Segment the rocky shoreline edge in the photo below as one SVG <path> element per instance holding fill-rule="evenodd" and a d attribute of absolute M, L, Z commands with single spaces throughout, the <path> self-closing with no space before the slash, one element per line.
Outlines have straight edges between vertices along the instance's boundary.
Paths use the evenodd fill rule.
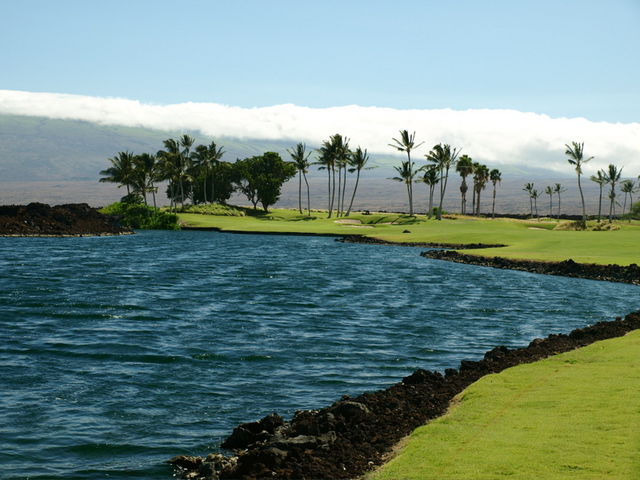
<path fill-rule="evenodd" d="M 53 206 L 36 202 L 25 205 L 10 205 L 0 206 L 0 237 L 69 237 L 126 235 L 135 233 L 131 230 L 120 226 L 114 218 L 99 212 L 85 203 L 79 204 L 68 204 Z"/>
<path fill-rule="evenodd" d="M 507 245 L 475 243 L 471 244 L 431 243 L 399 243 L 355 235 L 336 239 L 340 242 L 349 243 L 419 247 L 435 249 L 421 252 L 420 256 L 427 258 L 502 269 L 509 269 L 541 274 L 563 276 L 586 279 L 640 285 L 640 268 L 636 263 L 624 266 L 613 264 L 605 265 L 597 264 L 577 263 L 571 259 L 555 262 L 510 259 L 498 256 L 490 257 L 462 253 L 454 250 L 465 250 L 503 247 Z"/>
<path fill-rule="evenodd" d="M 527 347 L 512 349 L 501 346 L 488 351 L 480 361 L 462 361 L 458 370 L 448 368 L 444 374 L 420 369 L 385 390 L 362 394 L 354 398 L 345 396 L 330 406 L 319 410 L 297 411 L 291 420 L 285 421 L 277 412 L 257 421 L 239 425 L 222 444 L 222 448 L 233 451 L 231 455 L 212 453 L 205 458 L 181 455 L 168 460 L 182 479 L 347 479 L 360 477 L 384 462 L 396 444 L 416 428 L 444 414 L 455 396 L 482 377 L 521 364 L 530 363 L 610 338 L 619 337 L 640 328 L 640 310 L 611 321 L 604 321 L 564 334 L 553 334 L 544 339 L 534 339 Z"/>
<path fill-rule="evenodd" d="M 554 275 L 612 282 L 625 283 L 640 285 L 640 268 L 636 263 L 625 266 L 612 264 L 606 265 L 578 263 L 570 259 L 557 262 L 548 262 L 528 260 L 518 260 L 501 257 L 486 257 L 466 254 L 450 250 L 431 250 L 420 253 L 423 257 L 460 263 L 504 269 L 516 270 L 548 275 Z"/>

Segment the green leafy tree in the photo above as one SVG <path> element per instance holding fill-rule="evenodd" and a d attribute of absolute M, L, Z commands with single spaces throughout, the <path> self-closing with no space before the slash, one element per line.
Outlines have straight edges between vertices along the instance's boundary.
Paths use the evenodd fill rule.
<path fill-rule="evenodd" d="M 284 162 L 278 153 L 272 152 L 266 152 L 260 156 L 256 156 L 236 162 L 237 170 L 237 177 L 236 181 L 241 192 L 245 194 L 252 203 L 254 208 L 257 209 L 257 203 L 261 204 L 265 212 L 268 212 L 268 208 L 279 200 L 282 185 L 291 178 L 295 176 L 297 171 L 295 165 L 290 162 Z"/>
<path fill-rule="evenodd" d="M 599 185 L 599 198 L 598 219 L 598 223 L 602 222 L 601 221 L 602 197 L 602 192 L 603 188 L 608 182 L 606 174 L 603 170 L 598 170 L 596 175 L 591 175 L 589 179 Z"/>
<path fill-rule="evenodd" d="M 501 172 L 497 169 L 492 169 L 489 173 L 489 178 L 492 183 L 493 187 L 493 191 L 492 214 L 492 218 L 495 218 L 495 202 L 496 196 L 497 184 L 501 182 L 502 178 L 501 177 Z"/>
<path fill-rule="evenodd" d="M 466 155 L 462 155 L 459 159 L 456 166 L 456 172 L 460 174 L 462 181 L 460 186 L 461 198 L 461 212 L 463 215 L 466 214 L 466 194 L 468 190 L 468 186 L 466 180 L 467 176 L 471 175 L 473 172 L 473 162 L 471 158 Z"/>
<path fill-rule="evenodd" d="M 400 130 L 400 139 L 392 138 L 394 143 L 388 145 L 400 151 L 407 153 L 407 161 L 401 162 L 401 167 L 394 167 L 401 177 L 401 181 L 405 181 L 407 187 L 409 203 L 409 215 L 413 217 L 413 199 L 412 182 L 417 172 L 414 172 L 414 162 L 411 161 L 411 151 L 414 150 L 424 143 L 415 144 L 415 133 L 409 134 L 408 130 Z M 393 179 L 397 180 L 398 176 Z M 406 179 L 410 179 L 408 183 Z"/>
<path fill-rule="evenodd" d="M 329 141 L 324 141 L 320 149 L 316 150 L 319 154 L 316 164 L 320 165 L 319 169 L 326 169 L 328 173 L 328 218 L 332 217 L 336 196 L 336 171 L 341 171 L 347 163 L 350 154 L 349 145 L 349 139 L 339 134 L 331 135 Z M 338 186 L 338 197 L 340 197 L 340 189 Z M 338 203 L 341 201 L 338 198 Z"/>
<path fill-rule="evenodd" d="M 568 157 L 568 163 L 575 167 L 575 170 L 577 175 L 578 185 L 582 206 L 582 221 L 583 225 L 586 225 L 586 210 L 583 192 L 582 190 L 580 178 L 582 174 L 582 166 L 595 157 L 584 158 L 584 143 L 572 142 L 572 145 L 565 144 L 566 149 L 565 153 Z"/>
<path fill-rule="evenodd" d="M 306 152 L 306 145 L 302 143 L 298 143 L 292 150 L 287 150 L 292 159 L 295 166 L 298 171 L 299 179 L 299 211 L 301 215 L 303 213 L 302 206 L 302 181 L 303 177 L 306 185 L 307 195 L 307 204 L 308 216 L 310 216 L 310 190 L 308 181 L 306 176 L 310 163 L 308 159 L 312 152 Z"/>

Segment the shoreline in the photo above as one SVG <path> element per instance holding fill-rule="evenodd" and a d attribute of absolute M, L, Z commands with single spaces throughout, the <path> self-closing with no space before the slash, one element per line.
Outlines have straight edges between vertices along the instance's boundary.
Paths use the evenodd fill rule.
<path fill-rule="evenodd" d="M 640 310 L 611 321 L 602 321 L 587 327 L 575 329 L 568 334 L 552 334 L 544 339 L 535 339 L 526 347 L 514 349 L 499 346 L 487 352 L 481 361 L 461 361 L 459 369 L 446 369 L 444 374 L 420 369 L 386 389 L 360 395 L 354 398 L 346 395 L 330 406 L 319 410 L 298 411 L 288 422 L 275 412 L 260 420 L 239 425 L 222 444 L 222 448 L 233 451 L 231 455 L 212 453 L 205 458 L 181 455 L 173 458 L 167 462 L 175 467 L 180 478 L 227 479 L 346 479 L 359 478 L 383 464 L 398 443 L 415 429 L 446 413 L 452 399 L 470 385 L 486 375 L 500 372 L 510 367 L 533 362 L 589 345 L 600 340 L 624 336 L 631 331 L 640 329 Z"/>

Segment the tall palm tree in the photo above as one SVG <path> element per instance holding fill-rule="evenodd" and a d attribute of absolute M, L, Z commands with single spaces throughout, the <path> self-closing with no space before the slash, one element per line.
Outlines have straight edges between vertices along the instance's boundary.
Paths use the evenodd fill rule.
<path fill-rule="evenodd" d="M 134 169 L 133 164 L 133 160 L 134 156 L 132 152 L 127 151 L 121 152 L 113 158 L 108 159 L 112 166 L 102 171 L 99 173 L 105 177 L 99 179 L 99 182 L 104 183 L 119 183 L 118 188 L 126 185 L 127 191 L 127 195 L 131 194 L 132 178 Z"/>
<path fill-rule="evenodd" d="M 550 214 L 549 216 L 551 219 L 552 215 L 552 201 L 553 195 L 555 192 L 552 186 L 546 186 L 545 189 L 544 193 L 548 194 L 550 198 Z"/>
<path fill-rule="evenodd" d="M 327 170 L 328 176 L 328 197 L 328 218 L 331 218 L 333 205 L 332 200 L 332 174 L 334 167 L 334 156 L 331 145 L 329 141 L 324 141 L 321 147 L 316 150 L 318 154 L 316 164 L 319 165 L 318 170 Z"/>
<path fill-rule="evenodd" d="M 584 142 L 582 143 L 572 142 L 572 146 L 565 144 L 566 149 L 565 154 L 569 157 L 568 160 L 569 164 L 573 165 L 577 174 L 578 182 L 578 186 L 580 194 L 583 214 L 582 217 L 582 221 L 583 225 L 586 225 L 586 210 L 584 198 L 580 180 L 583 165 L 595 157 L 594 156 L 585 159 L 583 151 L 584 146 Z"/>
<path fill-rule="evenodd" d="M 145 205 L 148 209 L 147 193 L 153 193 L 154 212 L 157 206 L 155 194 L 157 189 L 154 185 L 154 183 L 158 178 L 158 164 L 156 155 L 153 155 L 146 153 L 135 156 L 133 161 L 134 167 L 134 184 L 133 182 L 134 193 L 138 193 L 142 195 Z"/>
<path fill-rule="evenodd" d="M 538 192 L 538 190 L 537 189 L 533 189 L 531 193 L 531 197 L 534 201 L 536 218 L 539 220 L 539 217 L 537 207 L 537 200 L 542 194 Z"/>
<path fill-rule="evenodd" d="M 478 216 L 480 215 L 481 207 L 480 199 L 481 191 L 485 190 L 487 182 L 490 177 L 490 172 L 487 166 L 482 164 L 476 164 L 474 167 L 474 196 L 477 197 L 475 202 L 476 210 L 475 215 Z"/>
<path fill-rule="evenodd" d="M 589 179 L 599 185 L 599 200 L 598 219 L 598 223 L 602 222 L 601 221 L 602 194 L 603 188 L 608 182 L 605 171 L 603 170 L 598 170 L 596 175 L 591 175 Z"/>
<path fill-rule="evenodd" d="M 460 189 L 461 195 L 461 214 L 466 214 L 466 194 L 468 190 L 468 186 L 465 178 L 473 173 L 473 163 L 472 159 L 465 154 L 460 157 L 457 163 L 456 168 L 456 172 L 459 173 L 462 178 Z"/>
<path fill-rule="evenodd" d="M 196 167 L 203 170 L 203 189 L 204 203 L 207 204 L 207 179 L 211 176 L 211 199 L 210 203 L 215 203 L 215 189 L 216 173 L 223 155 L 224 155 L 223 146 L 218 147 L 214 140 L 208 145 L 198 145 L 193 156 L 193 162 Z M 210 171 L 212 175 L 208 175 Z"/>
<path fill-rule="evenodd" d="M 405 183 L 407 189 L 410 207 L 410 216 L 413 216 L 413 209 L 412 186 L 413 180 L 417 172 L 414 168 L 414 163 L 407 161 L 401 161 L 401 166 L 394 166 L 394 168 L 398 173 L 399 176 L 391 178 L 393 180 L 403 182 Z"/>
<path fill-rule="evenodd" d="M 495 218 L 495 202 L 496 196 L 497 184 L 501 182 L 501 172 L 497 169 L 492 169 L 489 173 L 489 178 L 493 185 L 493 191 L 492 214 L 492 219 Z"/>
<path fill-rule="evenodd" d="M 610 201 L 609 223 L 612 223 L 612 220 L 614 212 L 614 208 L 615 200 L 617 196 L 615 191 L 615 187 L 621 176 L 622 168 L 618 169 L 618 167 L 612 164 L 610 164 L 606 173 L 607 183 L 609 183 L 611 187 L 609 195 Z"/>
<path fill-rule="evenodd" d="M 621 190 L 625 195 L 622 214 L 623 217 L 626 207 L 627 199 L 627 195 L 631 196 L 630 197 L 629 222 L 630 224 L 631 220 L 631 208 L 633 203 L 632 200 L 632 195 L 634 191 L 635 187 L 635 180 L 626 179 L 621 184 Z"/>
<path fill-rule="evenodd" d="M 554 191 L 558 196 L 558 213 L 557 217 L 559 220 L 561 208 L 561 193 L 563 193 L 567 190 L 559 183 L 554 184 Z"/>
<path fill-rule="evenodd" d="M 534 184 L 532 183 L 526 183 L 523 189 L 523 190 L 527 192 L 530 200 L 530 215 L 532 219 L 533 217 L 533 198 L 532 193 L 534 189 Z"/>
<path fill-rule="evenodd" d="M 351 157 L 349 163 L 350 168 L 348 172 L 352 173 L 356 172 L 356 180 L 353 191 L 349 207 L 346 213 L 346 217 L 350 214 L 353 204 L 356 193 L 359 183 L 360 174 L 362 170 L 368 170 L 376 167 L 366 167 L 369 157 L 366 149 L 363 151 L 359 145 L 356 150 L 351 153 Z"/>
<path fill-rule="evenodd" d="M 292 150 L 287 150 L 293 161 L 298 171 L 299 177 L 299 211 L 302 215 L 302 202 L 301 198 L 302 190 L 302 179 L 304 178 L 307 190 L 308 216 L 310 216 L 310 192 L 309 185 L 306 174 L 310 165 L 309 158 L 311 152 L 306 153 L 306 145 L 302 143 L 298 143 Z"/>
<path fill-rule="evenodd" d="M 410 170 L 404 172 L 412 179 L 416 174 L 413 170 L 414 163 L 411 160 L 411 151 L 417 148 L 425 142 L 422 142 L 416 145 L 415 140 L 415 131 L 412 135 L 406 130 L 400 130 L 400 139 L 392 138 L 395 144 L 390 144 L 388 145 L 400 151 L 407 153 L 407 161 L 402 163 L 401 168 L 393 167 L 399 172 L 409 167 Z M 409 215 L 413 217 L 412 186 L 410 182 L 408 185 L 409 207 Z"/>
<path fill-rule="evenodd" d="M 455 148 L 452 150 L 450 145 L 446 144 L 439 144 L 434 146 L 432 150 L 425 157 L 436 165 L 439 173 L 440 193 L 440 199 L 439 208 L 437 214 L 437 219 L 441 220 L 443 201 L 446 190 L 449 171 L 451 167 L 455 165 L 459 151 Z"/>
<path fill-rule="evenodd" d="M 429 165 L 424 168 L 424 174 L 421 180 L 429 186 L 429 194 L 428 211 L 427 209 L 429 219 L 431 218 L 433 211 L 433 198 L 435 187 L 439 181 L 439 177 L 437 169 L 435 165 Z"/>

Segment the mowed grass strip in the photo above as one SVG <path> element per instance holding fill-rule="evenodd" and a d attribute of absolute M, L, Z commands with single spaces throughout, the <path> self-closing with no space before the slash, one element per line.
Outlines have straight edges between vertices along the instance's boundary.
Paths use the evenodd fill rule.
<path fill-rule="evenodd" d="M 558 225 L 557 221 L 527 221 L 504 219 L 481 219 L 453 216 L 439 221 L 422 216 L 410 217 L 406 215 L 381 213 L 372 215 L 354 214 L 346 218 L 326 219 L 326 212 L 313 212 L 310 217 L 295 210 L 276 209 L 266 214 L 250 215 L 242 217 L 193 214 L 180 214 L 180 220 L 194 227 L 213 227 L 228 231 L 303 234 L 363 235 L 398 243 L 414 242 L 467 244 L 472 243 L 503 244 L 507 247 L 465 251 L 470 254 L 493 257 L 497 256 L 509 258 L 545 261 L 559 261 L 571 259 L 579 263 L 590 263 L 628 265 L 634 263 L 640 264 L 640 224 L 635 221 L 630 225 L 625 222 L 615 223 L 619 230 L 611 231 L 565 231 L 552 229 Z M 346 220 L 354 223 L 341 223 Z"/>
<path fill-rule="evenodd" d="M 379 471 L 367 477 L 371 480 L 414 479 L 428 480 L 553 479 L 640 479 L 640 331 L 635 331 L 624 337 L 603 341 L 532 364 L 522 365 L 484 377 L 457 396 L 448 414 L 414 431 L 399 454 Z"/>

